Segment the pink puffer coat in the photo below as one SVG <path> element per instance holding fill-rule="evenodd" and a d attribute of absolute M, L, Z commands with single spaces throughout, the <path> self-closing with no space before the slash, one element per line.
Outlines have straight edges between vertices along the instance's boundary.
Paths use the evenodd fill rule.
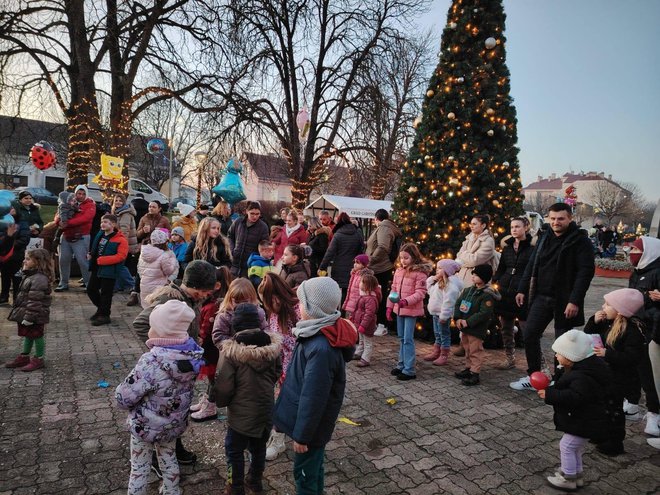
<path fill-rule="evenodd" d="M 388 296 L 387 303 L 387 308 L 393 308 L 393 312 L 400 316 L 422 316 L 425 314 L 424 309 L 424 300 L 427 293 L 426 280 L 433 267 L 430 263 L 424 263 L 417 265 L 413 265 L 408 268 L 398 268 L 395 273 L 391 291 L 399 293 L 399 300 L 406 299 L 408 305 L 404 307 L 400 307 L 399 303 L 393 303 Z"/>
<path fill-rule="evenodd" d="M 170 276 L 178 273 L 179 265 L 175 255 L 171 250 L 164 251 L 161 249 L 150 244 L 142 245 L 142 247 L 137 269 L 140 276 L 140 294 L 142 307 L 145 308 L 150 305 L 144 299 L 158 288 L 163 286 L 168 285 Z"/>
<path fill-rule="evenodd" d="M 366 274 L 373 275 L 374 273 L 370 268 L 364 268 L 359 270 L 352 269 L 346 297 L 342 309 L 348 313 L 352 313 L 356 310 L 357 302 L 360 297 L 360 287 L 361 277 Z"/>

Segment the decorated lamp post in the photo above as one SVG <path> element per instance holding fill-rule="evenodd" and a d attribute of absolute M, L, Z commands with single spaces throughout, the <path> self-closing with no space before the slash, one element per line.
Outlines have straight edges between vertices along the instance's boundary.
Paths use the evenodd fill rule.
<path fill-rule="evenodd" d="M 207 152 L 197 151 L 194 155 L 198 165 L 197 169 L 198 175 L 197 190 L 196 205 L 198 210 L 201 205 L 201 199 L 202 195 L 201 191 L 202 185 L 202 179 L 204 171 L 206 161 L 208 157 Z"/>

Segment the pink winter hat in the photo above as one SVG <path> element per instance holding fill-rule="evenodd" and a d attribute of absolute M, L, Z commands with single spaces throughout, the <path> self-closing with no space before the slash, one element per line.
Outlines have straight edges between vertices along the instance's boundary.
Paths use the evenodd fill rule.
<path fill-rule="evenodd" d="M 369 265 L 370 259 L 368 255 L 364 254 L 358 254 L 353 260 L 361 264 L 366 267 Z"/>
<path fill-rule="evenodd" d="M 179 300 L 169 300 L 162 304 L 157 305 L 152 311 L 149 318 L 150 328 L 148 335 L 150 339 L 167 339 L 169 344 L 184 343 L 188 338 L 188 328 L 196 316 L 194 311 L 184 302 Z"/>
<path fill-rule="evenodd" d="M 437 267 L 443 270 L 447 276 L 451 276 L 460 271 L 461 265 L 454 260 L 450 259 L 442 259 L 437 263 Z"/>
<path fill-rule="evenodd" d="M 623 289 L 619 289 L 604 295 L 604 300 L 620 314 L 625 317 L 628 318 L 637 313 L 644 305 L 644 299 L 643 295 L 639 290 L 630 288 L 625 288 Z"/>

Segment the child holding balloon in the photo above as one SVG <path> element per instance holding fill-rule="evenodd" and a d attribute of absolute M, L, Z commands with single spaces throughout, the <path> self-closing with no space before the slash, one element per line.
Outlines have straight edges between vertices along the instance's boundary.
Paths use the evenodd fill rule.
<path fill-rule="evenodd" d="M 637 368 L 647 352 L 642 322 L 634 316 L 644 305 L 644 298 L 642 293 L 636 289 L 626 288 L 616 290 L 604 295 L 604 303 L 601 310 L 590 318 L 584 328 L 585 333 L 600 336 L 594 352 L 608 364 L 613 374 L 613 381 L 611 385 L 612 405 L 609 412 L 613 423 L 609 429 L 609 440 L 598 445 L 597 450 L 612 457 L 624 453 L 623 443 L 626 422 L 623 406 L 624 397 L 639 396 L 639 384 L 637 376 Z M 658 414 L 657 396 L 651 397 L 647 395 L 647 404 L 650 412 Z"/>
<path fill-rule="evenodd" d="M 584 485 L 582 457 L 586 445 L 589 439 L 599 441 L 607 435 L 608 423 L 606 413 L 606 399 L 608 392 L 608 384 L 611 380 L 611 373 L 606 363 L 594 354 L 591 337 L 580 330 L 573 329 L 558 337 L 552 345 L 559 365 L 554 384 L 545 389 L 541 388 L 537 393 L 546 403 L 554 407 L 554 421 L 556 429 L 565 433 L 559 443 L 560 449 L 561 469 L 547 478 L 548 483 L 555 488 L 566 490 L 574 490 Z"/>

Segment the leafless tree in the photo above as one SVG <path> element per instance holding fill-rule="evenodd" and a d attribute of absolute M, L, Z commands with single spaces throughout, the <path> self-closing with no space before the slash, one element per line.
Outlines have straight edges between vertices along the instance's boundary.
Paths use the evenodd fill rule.
<path fill-rule="evenodd" d="M 345 146 L 352 150 L 352 162 L 367 171 L 366 178 L 370 188 L 369 194 L 376 199 L 382 199 L 391 191 L 407 154 L 414 134 L 413 120 L 419 112 L 430 68 L 430 33 L 413 40 L 402 37 L 394 38 L 380 50 L 373 53 L 359 74 L 358 81 L 360 92 L 353 101 L 347 118 L 342 126 L 346 130 L 339 136 L 345 140 Z"/>
<path fill-rule="evenodd" d="M 594 208 L 595 212 L 604 217 L 607 221 L 610 226 L 615 217 L 622 217 L 631 211 L 631 197 L 630 192 L 615 184 L 607 181 L 597 181 L 591 191 L 589 199 Z"/>
<path fill-rule="evenodd" d="M 18 112 L 32 95 L 46 90 L 50 92 L 69 127 L 68 160 L 69 185 L 85 181 L 90 163 L 98 164 L 101 151 L 123 157 L 128 156 L 133 122 L 140 113 L 156 102 L 174 99 L 193 112 L 222 109 L 219 100 L 203 100 L 202 92 L 209 92 L 216 81 L 215 75 L 204 72 L 199 62 L 203 52 L 215 50 L 214 40 L 208 35 L 217 23 L 214 6 L 202 0 L 155 0 L 151 3 L 79 0 L 5 0 L 0 8 L 0 66 L 18 69 L 0 79 L 2 90 L 14 93 Z M 102 121 L 99 110 L 99 99 L 108 97 L 107 122 Z M 154 86 L 144 82 L 143 75 L 147 73 L 155 74 L 164 84 Z"/>
<path fill-rule="evenodd" d="M 304 207 L 310 192 L 325 174 L 326 159 L 347 152 L 338 138 L 343 120 L 353 98 L 360 93 L 357 77 L 371 57 L 397 37 L 410 16 L 419 14 L 423 2 L 419 0 L 376 0 L 356 3 L 350 0 L 282 0 L 270 2 L 255 0 L 235 0 L 219 7 L 219 16 L 222 22 L 217 31 L 218 43 L 223 49 L 216 61 L 217 72 L 223 74 L 223 85 L 219 92 L 228 103 L 233 124 L 229 131 L 261 135 L 272 144 L 273 139 L 289 160 L 294 207 Z M 310 122 L 305 144 L 301 140 L 295 119 L 305 104 L 309 109 Z"/>
<path fill-rule="evenodd" d="M 11 155 L 0 150 L 0 183 L 4 189 L 14 189 L 16 186 L 14 179 L 16 176 L 25 175 L 31 166 L 25 161 L 25 157 L 19 157 Z"/>

